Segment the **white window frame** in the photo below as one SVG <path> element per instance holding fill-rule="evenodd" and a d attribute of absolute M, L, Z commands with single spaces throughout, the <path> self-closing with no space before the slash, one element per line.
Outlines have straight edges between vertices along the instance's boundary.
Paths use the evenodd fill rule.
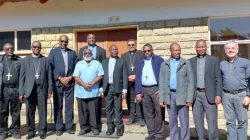
<path fill-rule="evenodd" d="M 249 17 L 250 19 L 250 14 L 244 14 L 242 15 L 236 15 L 220 16 L 212 16 L 208 17 L 208 21 L 209 33 L 209 42 L 210 46 L 209 53 L 210 55 L 212 50 L 211 45 L 224 45 L 229 41 L 211 41 L 211 37 L 210 26 L 210 21 L 213 19 L 217 19 L 230 18 L 245 17 Z M 235 40 L 235 42 L 237 42 L 239 44 L 250 44 L 250 39 L 248 40 Z"/>
<path fill-rule="evenodd" d="M 17 32 L 20 31 L 30 31 L 31 33 L 31 39 L 30 37 L 31 41 L 32 44 L 32 29 L 28 28 L 30 29 L 20 29 L 6 30 L 0 30 L 0 32 L 14 32 L 14 44 L 13 45 L 15 49 L 15 52 L 14 53 L 18 55 L 22 55 L 31 54 L 32 52 L 30 48 L 30 50 L 26 50 L 18 51 L 17 40 Z M 5 52 L 0 52 L 0 55 L 3 55 L 4 53 Z"/>

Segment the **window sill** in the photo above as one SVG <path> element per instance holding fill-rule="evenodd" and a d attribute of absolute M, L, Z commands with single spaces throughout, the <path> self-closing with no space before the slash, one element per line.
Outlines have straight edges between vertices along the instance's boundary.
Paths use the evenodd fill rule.
<path fill-rule="evenodd" d="M 18 56 L 23 56 L 32 54 L 32 51 L 31 50 L 28 50 L 24 51 L 15 51 L 14 54 Z M 6 54 L 4 52 L 0 52 L 0 56 Z"/>

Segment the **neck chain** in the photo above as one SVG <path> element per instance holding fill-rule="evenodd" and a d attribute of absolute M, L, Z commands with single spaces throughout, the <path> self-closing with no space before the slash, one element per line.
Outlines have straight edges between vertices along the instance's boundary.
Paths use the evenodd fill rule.
<path fill-rule="evenodd" d="M 131 53 L 129 53 L 130 62 L 131 66 L 130 68 L 131 68 L 133 72 L 134 68 L 134 64 L 136 53 L 135 51 L 133 54 L 134 55 L 132 60 L 131 55 Z"/>
<path fill-rule="evenodd" d="M 8 71 L 9 74 L 11 70 L 13 65 L 13 62 L 11 60 L 11 66 L 9 68 L 7 60 L 7 56 L 5 56 L 6 63 Z"/>

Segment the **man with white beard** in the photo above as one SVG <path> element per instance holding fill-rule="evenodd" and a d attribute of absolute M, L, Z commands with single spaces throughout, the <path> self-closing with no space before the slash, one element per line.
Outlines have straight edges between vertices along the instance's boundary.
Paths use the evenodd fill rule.
<path fill-rule="evenodd" d="M 95 135 L 99 135 L 98 124 L 98 118 L 99 114 L 98 109 L 100 93 L 99 90 L 99 85 L 104 73 L 101 63 L 96 60 L 94 60 L 92 56 L 93 56 L 92 51 L 87 48 L 83 51 L 83 55 L 84 59 L 76 64 L 75 70 L 73 75 L 77 84 L 76 87 L 76 96 L 78 104 L 78 109 L 79 121 L 81 130 L 78 135 L 83 135 L 91 131 Z"/>

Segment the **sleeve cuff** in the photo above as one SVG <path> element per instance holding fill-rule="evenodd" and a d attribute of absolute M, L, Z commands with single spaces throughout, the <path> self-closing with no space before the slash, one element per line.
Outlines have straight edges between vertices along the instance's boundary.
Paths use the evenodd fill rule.
<path fill-rule="evenodd" d="M 123 89 L 122 92 L 123 93 L 127 93 L 127 89 Z"/>
<path fill-rule="evenodd" d="M 102 92 L 103 92 L 103 88 L 100 88 L 99 91 Z"/>

